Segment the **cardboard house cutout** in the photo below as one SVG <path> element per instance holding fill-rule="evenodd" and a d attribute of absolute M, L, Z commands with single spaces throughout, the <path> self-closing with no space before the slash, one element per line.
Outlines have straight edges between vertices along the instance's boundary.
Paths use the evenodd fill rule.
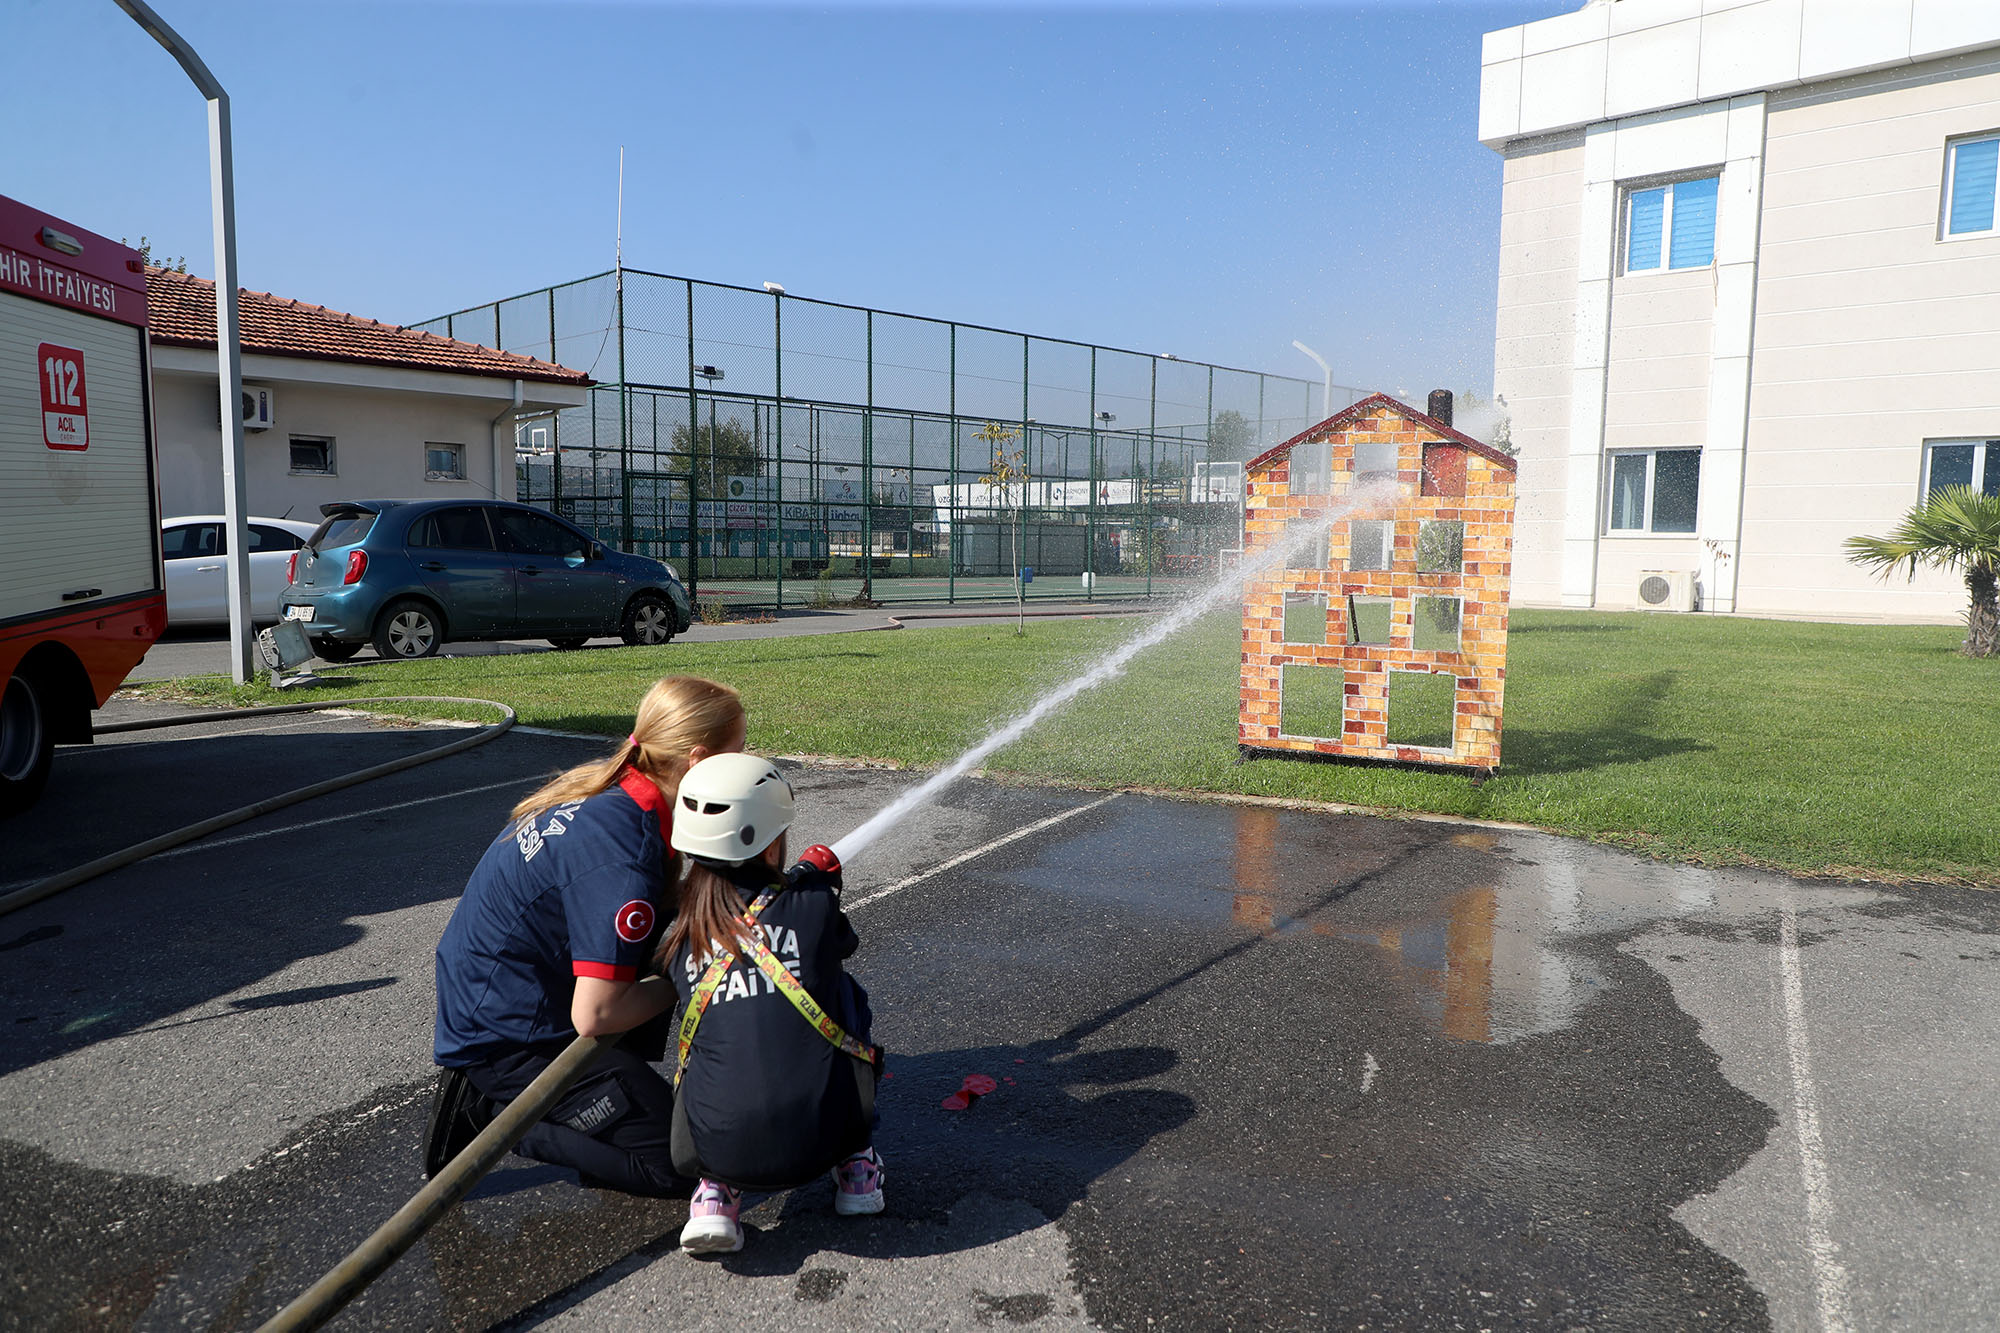
<path fill-rule="evenodd" d="M 1378 393 L 1254 459 L 1246 466 L 1245 559 L 1295 536 L 1303 540 L 1284 562 L 1245 587 L 1238 750 L 1246 757 L 1326 758 L 1460 767 L 1488 774 L 1499 765 L 1515 479 L 1514 459 L 1401 402 Z"/>

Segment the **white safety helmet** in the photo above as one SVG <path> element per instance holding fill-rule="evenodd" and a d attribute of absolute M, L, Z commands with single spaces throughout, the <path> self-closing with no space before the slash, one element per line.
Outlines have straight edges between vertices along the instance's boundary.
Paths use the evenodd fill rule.
<path fill-rule="evenodd" d="M 679 786 L 674 810 L 670 842 L 673 849 L 697 858 L 737 865 L 758 855 L 787 829 L 793 818 L 794 796 L 787 780 L 769 760 L 742 753 L 722 753 L 705 758 L 688 769 Z"/>

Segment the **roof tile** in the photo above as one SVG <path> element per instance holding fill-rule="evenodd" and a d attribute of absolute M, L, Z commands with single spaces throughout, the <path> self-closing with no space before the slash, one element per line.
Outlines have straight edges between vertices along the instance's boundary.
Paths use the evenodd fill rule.
<path fill-rule="evenodd" d="M 586 386 L 593 382 L 587 374 L 554 363 L 365 318 L 261 292 L 242 290 L 239 297 L 239 342 L 243 352 Z M 149 266 L 146 273 L 151 341 L 162 346 L 215 347 L 215 283 L 185 273 Z"/>

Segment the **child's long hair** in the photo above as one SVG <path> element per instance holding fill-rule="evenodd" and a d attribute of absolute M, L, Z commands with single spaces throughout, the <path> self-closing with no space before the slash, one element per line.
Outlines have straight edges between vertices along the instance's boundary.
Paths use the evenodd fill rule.
<path fill-rule="evenodd" d="M 670 800 L 689 764 L 688 753 L 698 745 L 719 751 L 733 740 L 745 714 L 739 693 L 727 685 L 694 676 L 672 676 L 657 681 L 641 700 L 630 735 L 608 758 L 576 766 L 560 773 L 522 801 L 512 811 L 510 827 L 535 819 L 554 807 L 586 799 L 614 787 L 628 765 L 658 782 Z"/>
<path fill-rule="evenodd" d="M 679 887 L 678 912 L 658 946 L 657 963 L 664 970 L 684 943 L 689 945 L 691 956 L 699 967 L 704 956 L 712 956 L 718 949 L 729 949 L 741 954 L 747 946 L 742 919 L 747 906 L 738 887 L 712 868 L 689 857 L 687 871 Z M 781 877 L 775 868 L 769 870 L 768 879 L 774 881 Z M 756 869 L 757 861 L 746 865 Z M 753 874 L 746 882 L 756 882 Z M 784 847 L 781 833 L 778 845 Z"/>

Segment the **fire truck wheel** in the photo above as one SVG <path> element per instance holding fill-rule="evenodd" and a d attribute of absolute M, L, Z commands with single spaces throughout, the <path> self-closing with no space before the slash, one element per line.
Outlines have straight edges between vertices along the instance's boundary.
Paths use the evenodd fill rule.
<path fill-rule="evenodd" d="M 416 598 L 403 598 L 392 602 L 382 610 L 377 619 L 373 634 L 373 644 L 378 654 L 386 659 L 411 659 L 428 657 L 436 654 L 444 638 L 443 619 L 433 606 Z"/>
<path fill-rule="evenodd" d="M 46 691 L 31 674 L 19 673 L 10 678 L 0 699 L 0 816 L 10 815 L 34 803 L 46 782 L 52 762 L 54 729 L 48 712 L 49 702 Z"/>
<path fill-rule="evenodd" d="M 331 663 L 345 662 L 354 657 L 364 645 L 357 642 L 349 642 L 321 639 L 312 641 L 311 646 L 316 656 L 322 660 Z"/>

